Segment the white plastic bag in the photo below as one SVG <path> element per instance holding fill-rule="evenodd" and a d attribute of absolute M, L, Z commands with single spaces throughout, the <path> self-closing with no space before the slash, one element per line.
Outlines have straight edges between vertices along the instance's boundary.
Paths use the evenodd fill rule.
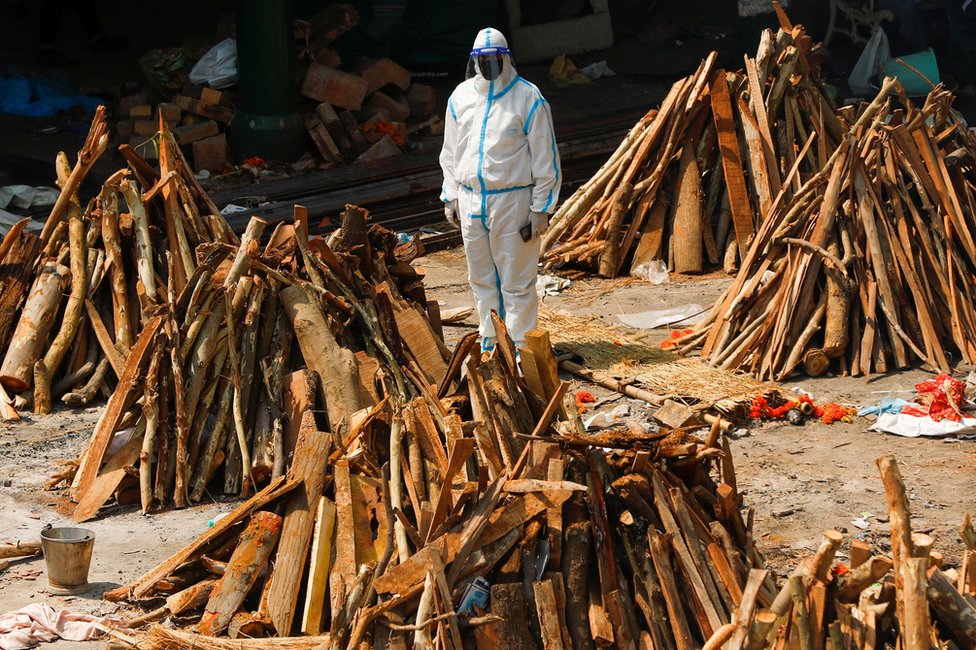
<path fill-rule="evenodd" d="M 237 60 L 236 43 L 234 39 L 228 38 L 212 47 L 194 66 L 189 74 L 189 80 L 195 84 L 208 86 L 217 89 L 222 89 L 234 85 L 237 81 Z"/>
<path fill-rule="evenodd" d="M 848 84 L 853 94 L 863 96 L 873 96 L 875 92 L 870 80 L 872 76 L 880 73 L 883 63 L 890 58 L 890 50 L 887 36 L 882 27 L 876 26 L 873 31 L 872 35 L 857 61 L 848 78 Z"/>
<path fill-rule="evenodd" d="M 662 260 L 651 260 L 650 262 L 639 265 L 631 271 L 631 275 L 642 279 L 655 285 L 661 285 L 669 282 L 667 264 Z"/>

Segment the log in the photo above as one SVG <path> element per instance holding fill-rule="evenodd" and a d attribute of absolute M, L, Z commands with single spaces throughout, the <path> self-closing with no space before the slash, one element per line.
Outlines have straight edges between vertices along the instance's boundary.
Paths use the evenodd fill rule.
<path fill-rule="evenodd" d="M 882 579 L 893 568 L 893 562 L 886 558 L 875 556 L 846 573 L 837 578 L 837 587 L 836 596 L 839 601 L 843 602 L 856 603 L 863 590 Z"/>
<path fill-rule="evenodd" d="M 106 121 L 106 111 L 104 106 L 97 106 L 89 132 L 77 158 L 76 163 L 62 185 L 60 194 L 45 223 L 40 236 L 40 243 L 42 248 L 47 245 L 59 223 L 62 216 L 72 200 L 77 201 L 75 197 L 77 190 L 95 162 L 104 153 L 108 146 L 109 140 Z"/>
<path fill-rule="evenodd" d="M 31 289 L 20 318 L 8 345 L 0 370 L 0 380 L 6 388 L 16 392 L 24 391 L 32 385 L 34 364 L 40 357 L 48 341 L 48 335 L 55 322 L 55 316 L 60 306 L 62 291 L 70 273 L 68 268 L 59 264 L 46 264 L 41 270 Z"/>
<path fill-rule="evenodd" d="M 496 648 L 500 650 L 531 649 L 539 648 L 529 630 L 527 615 L 530 609 L 523 596 L 522 584 L 493 584 L 490 596 L 490 611 L 501 619 L 497 621 L 478 628 L 475 634 L 480 648 Z"/>
<path fill-rule="evenodd" d="M 257 249 L 261 237 L 268 222 L 260 217 L 254 216 L 249 221 L 240 243 L 234 260 L 225 278 L 223 286 L 228 289 L 236 285 L 241 276 L 248 270 L 251 258 Z"/>
<path fill-rule="evenodd" d="M 167 596 L 166 601 L 166 606 L 169 612 L 174 615 L 180 615 L 185 612 L 197 609 L 205 606 L 209 599 L 214 587 L 217 583 L 217 579 L 205 579 L 177 593 Z"/>
<path fill-rule="evenodd" d="M 280 636 L 289 636 L 296 607 L 300 585 L 306 562 L 317 510 L 325 481 L 324 469 L 329 457 L 331 437 L 326 433 L 318 431 L 314 414 L 310 409 L 302 414 L 300 431 L 293 462 L 288 474 L 289 480 L 302 482 L 302 487 L 295 491 L 286 502 L 282 530 L 282 540 L 275 557 L 274 570 L 266 587 L 259 614 L 267 616 Z"/>
<path fill-rule="evenodd" d="M 26 225 L 26 218 L 12 228 L 4 238 L 2 246 L 5 250 L 4 256 L 0 258 L 0 284 L 3 288 L 0 292 L 0 343 L 5 347 L 9 345 L 12 332 L 18 321 L 18 317 L 34 276 L 34 262 L 38 248 L 38 239 L 34 234 L 24 231 L 22 224 Z"/>
<path fill-rule="evenodd" d="M 911 534 L 909 503 L 898 466 L 893 456 L 882 456 L 876 460 L 886 492 L 891 531 L 891 544 L 895 576 L 896 602 L 902 647 L 906 650 L 927 650 L 929 643 L 929 612 L 924 572 L 920 577 L 912 568 L 911 558 L 914 550 Z"/>
<path fill-rule="evenodd" d="M 282 530 L 282 518 L 271 512 L 259 511 L 254 513 L 227 565 L 227 570 L 214 586 L 200 622 L 195 627 L 196 632 L 209 636 L 216 636 L 226 628 L 242 603 L 267 562 L 277 542 Z"/>
<path fill-rule="evenodd" d="M 569 646 L 563 640 L 559 617 L 559 611 L 552 582 L 548 580 L 534 582 L 532 586 L 534 595 L 536 613 L 539 619 L 543 646 L 546 650 L 569 650 Z"/>
<path fill-rule="evenodd" d="M 942 571 L 936 567 L 931 567 L 927 573 L 926 587 L 927 597 L 936 615 L 952 632 L 955 636 L 957 641 L 963 641 L 971 647 L 976 647 L 976 607 L 956 590 L 954 586 Z"/>
<path fill-rule="evenodd" d="M 703 250 L 701 180 L 700 170 L 696 161 L 693 143 L 689 140 L 684 143 L 678 170 L 678 176 L 676 193 L 677 197 L 673 219 L 671 249 L 674 259 L 674 269 L 676 273 L 691 274 L 700 273 L 703 269 Z"/>
<path fill-rule="evenodd" d="M 358 372 L 354 354 L 347 349 L 340 347 L 330 329 L 321 310 L 307 289 L 301 285 L 294 285 L 281 291 L 282 303 L 295 331 L 295 335 L 309 368 L 319 374 L 321 395 L 327 407 L 330 430 L 335 432 L 344 427 L 348 427 L 351 415 L 365 406 L 359 390 Z"/>
<path fill-rule="evenodd" d="M 48 373 L 46 390 L 50 393 L 50 380 L 57 372 L 74 339 L 80 325 L 88 290 L 86 226 L 80 207 L 69 205 L 67 210 L 68 218 L 68 232 L 70 252 L 71 290 L 63 313 L 59 331 L 47 348 L 43 358 Z"/>
<path fill-rule="evenodd" d="M 50 389 L 51 381 L 51 375 L 43 359 L 35 361 L 33 374 L 34 380 L 34 415 L 45 415 L 51 412 L 52 402 Z"/>
<path fill-rule="evenodd" d="M 830 359 L 841 357 L 847 350 L 850 329 L 848 325 L 850 317 L 850 309 L 852 297 L 851 285 L 839 276 L 843 271 L 832 267 L 827 269 L 827 301 L 824 331 L 824 343 L 822 347 L 823 354 Z M 840 257 L 840 247 L 835 239 L 826 249 L 835 257 Z"/>
<path fill-rule="evenodd" d="M 36 542 L 27 542 L 5 543 L 0 544 L 0 559 L 6 559 L 35 556 L 40 555 L 42 551 L 40 541 Z"/>

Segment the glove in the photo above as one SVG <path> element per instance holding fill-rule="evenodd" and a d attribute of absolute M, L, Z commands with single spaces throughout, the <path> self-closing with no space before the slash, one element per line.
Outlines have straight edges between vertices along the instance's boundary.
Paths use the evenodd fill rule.
<path fill-rule="evenodd" d="M 549 214 L 542 212 L 534 212 L 530 212 L 531 235 L 531 239 L 542 236 L 548 229 L 549 225 Z"/>
<path fill-rule="evenodd" d="M 460 226 L 458 216 L 458 203 L 456 198 L 455 200 L 449 201 L 445 203 L 444 212 L 446 219 L 450 225 L 459 228 Z"/>

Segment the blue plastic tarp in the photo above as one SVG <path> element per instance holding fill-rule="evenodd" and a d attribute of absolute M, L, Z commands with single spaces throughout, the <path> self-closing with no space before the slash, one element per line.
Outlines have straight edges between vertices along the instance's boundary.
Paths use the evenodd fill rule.
<path fill-rule="evenodd" d="M 92 112 L 104 101 L 99 98 L 77 94 L 65 77 L 47 76 L 36 73 L 24 73 L 8 69 L 0 79 L 0 113 L 21 116 L 47 116 L 59 114 L 77 106 L 88 113 Z"/>

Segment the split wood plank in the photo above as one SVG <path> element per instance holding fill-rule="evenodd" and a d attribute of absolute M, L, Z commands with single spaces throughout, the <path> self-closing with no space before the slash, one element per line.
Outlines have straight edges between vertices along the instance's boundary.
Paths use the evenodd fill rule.
<path fill-rule="evenodd" d="M 333 538 L 335 534 L 336 507 L 334 502 L 323 496 L 319 501 L 312 544 L 308 583 L 301 627 L 302 634 L 315 635 L 320 634 L 326 594 L 332 559 Z"/>
<path fill-rule="evenodd" d="M 726 73 L 723 69 L 718 69 L 713 74 L 710 86 L 711 105 L 722 161 L 722 167 L 728 193 L 737 244 L 741 256 L 748 249 L 749 239 L 755 232 L 748 192 L 745 181 Z"/>
<path fill-rule="evenodd" d="M 551 492 L 549 493 L 529 493 L 515 498 L 506 505 L 490 513 L 484 532 L 478 541 L 483 546 L 500 539 L 513 529 L 523 524 L 550 507 L 558 507 L 570 497 L 571 492 Z M 377 577 L 374 584 L 377 592 L 382 594 L 401 593 L 423 581 L 427 571 L 426 560 L 418 553 L 405 562 L 390 568 L 382 575 Z M 435 545 L 440 551 L 446 565 L 450 565 L 455 560 L 464 542 L 463 533 L 451 532 L 432 541 L 428 546 Z"/>
<path fill-rule="evenodd" d="M 196 627 L 196 632 L 210 636 L 216 636 L 226 628 L 236 613 L 267 562 L 282 532 L 282 518 L 273 512 L 260 511 L 253 515 L 230 559 L 224 574 L 213 588 L 202 618 Z"/>
<path fill-rule="evenodd" d="M 162 324 L 163 316 L 153 316 L 140 334 L 128 358 L 119 382 L 93 432 L 90 442 L 83 455 L 77 471 L 77 479 L 73 487 L 75 495 L 83 496 L 93 483 L 103 460 L 110 441 L 125 414 L 141 393 L 140 386 L 143 373 L 148 363 L 153 342 Z"/>
<path fill-rule="evenodd" d="M 259 614 L 268 616 L 280 636 L 289 636 L 296 608 L 301 580 L 305 569 L 316 511 L 325 484 L 325 470 L 329 456 L 331 437 L 326 433 L 318 431 L 313 410 L 308 409 L 302 415 L 300 431 L 294 457 L 288 476 L 290 481 L 301 482 L 303 487 L 291 494 L 286 502 L 282 527 L 282 539 L 275 558 L 274 569 L 265 588 L 267 597 L 262 598 Z"/>
<path fill-rule="evenodd" d="M 156 583 L 172 573 L 180 566 L 190 559 L 200 557 L 212 543 L 220 539 L 234 527 L 250 517 L 252 513 L 285 495 L 297 487 L 297 483 L 287 481 L 285 477 L 279 477 L 227 515 L 219 520 L 210 528 L 189 544 L 165 561 L 144 574 L 133 583 L 106 594 L 106 599 L 115 601 L 130 594 L 134 598 L 145 598 L 154 592 Z"/>

